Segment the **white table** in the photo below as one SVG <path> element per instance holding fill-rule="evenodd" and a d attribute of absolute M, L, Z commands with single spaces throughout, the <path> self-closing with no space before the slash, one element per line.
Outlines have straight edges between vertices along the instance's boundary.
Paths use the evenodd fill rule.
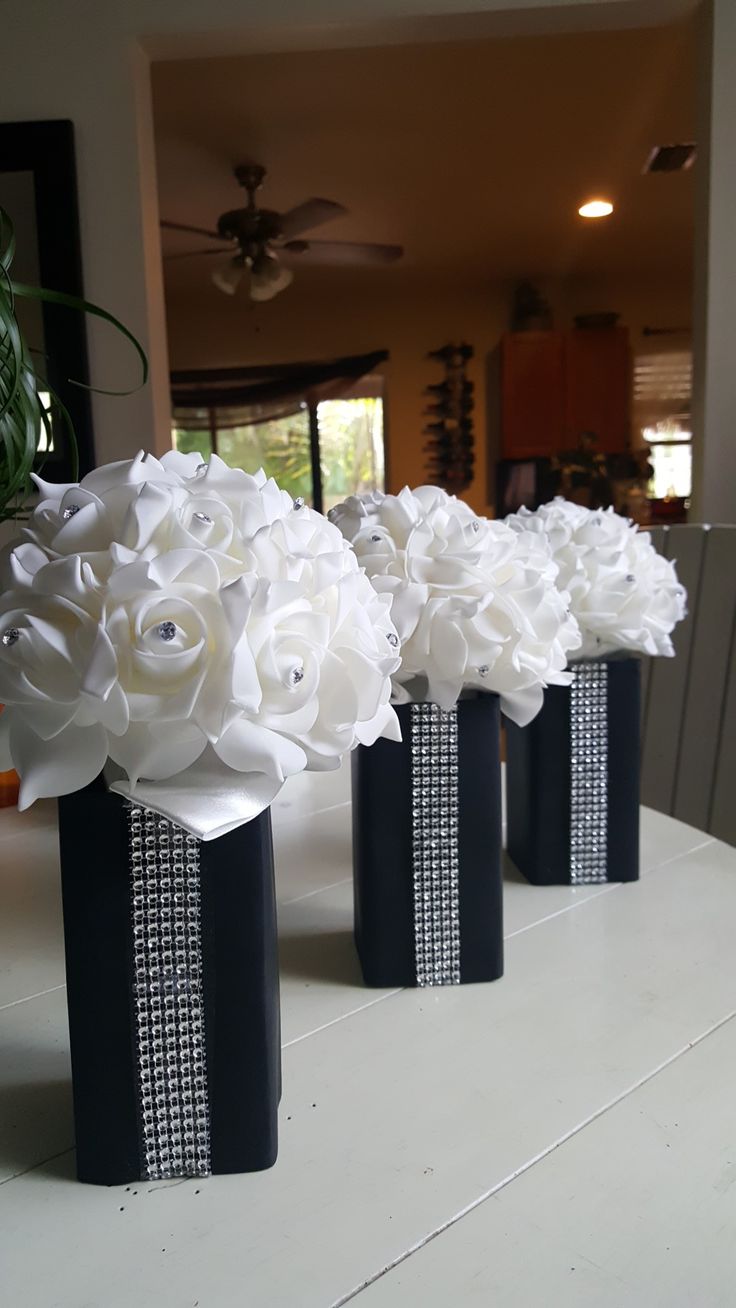
<path fill-rule="evenodd" d="M 0 813 L 0 1299 L 14 1308 L 330 1308 L 356 1300 L 361 1308 L 503 1308 L 686 1308 L 713 1308 L 736 1303 L 736 1123 L 733 1088 L 736 1076 L 736 851 L 657 813 L 643 812 L 643 880 L 635 885 L 544 889 L 527 886 L 509 870 L 505 891 L 506 977 L 493 985 L 382 993 L 362 988 L 351 940 L 350 823 L 346 769 L 338 775 L 297 778 L 287 786 L 274 811 L 281 929 L 284 1078 L 279 1162 L 268 1173 L 103 1189 L 75 1182 L 54 805 Z"/>

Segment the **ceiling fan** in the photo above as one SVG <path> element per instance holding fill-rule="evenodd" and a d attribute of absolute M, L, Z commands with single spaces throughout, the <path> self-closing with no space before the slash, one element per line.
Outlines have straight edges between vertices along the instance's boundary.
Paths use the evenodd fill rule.
<path fill-rule="evenodd" d="M 255 164 L 245 164 L 234 168 L 235 178 L 247 194 L 247 205 L 243 208 L 229 211 L 218 217 L 216 231 L 166 220 L 161 221 L 161 228 L 194 233 L 218 242 L 218 246 L 165 256 L 169 259 L 220 256 L 229 250 L 231 258 L 213 272 L 212 279 L 219 289 L 233 295 L 249 270 L 249 295 L 253 301 L 266 301 L 275 297 L 293 281 L 290 262 L 352 266 L 390 264 L 403 255 L 403 248 L 397 245 L 305 239 L 303 234 L 349 212 L 341 204 L 326 199 L 311 198 L 282 214 L 259 206 L 255 198 L 266 177 L 266 168 Z"/>

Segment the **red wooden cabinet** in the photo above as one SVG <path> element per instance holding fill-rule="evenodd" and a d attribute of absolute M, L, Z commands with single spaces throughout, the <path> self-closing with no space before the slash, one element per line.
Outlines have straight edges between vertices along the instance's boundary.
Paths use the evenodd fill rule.
<path fill-rule="evenodd" d="M 616 327 L 558 332 L 507 333 L 501 344 L 501 457 L 508 459 L 547 457 L 562 450 L 575 448 L 582 432 L 593 431 L 598 438 L 598 448 L 607 453 L 623 451 L 629 443 L 630 413 L 630 354 L 627 328 Z"/>
<path fill-rule="evenodd" d="M 565 343 L 566 401 L 565 427 L 568 448 L 575 448 L 581 432 L 592 431 L 598 437 L 598 449 L 608 453 L 623 452 L 629 443 L 630 421 L 630 354 L 627 328 L 615 327 L 572 331 L 567 334 Z"/>
<path fill-rule="evenodd" d="M 564 443 L 565 397 L 564 336 L 557 332 L 524 332 L 507 334 L 503 339 L 501 349 L 501 416 L 502 454 L 504 458 L 520 459 L 550 455 L 562 448 Z"/>

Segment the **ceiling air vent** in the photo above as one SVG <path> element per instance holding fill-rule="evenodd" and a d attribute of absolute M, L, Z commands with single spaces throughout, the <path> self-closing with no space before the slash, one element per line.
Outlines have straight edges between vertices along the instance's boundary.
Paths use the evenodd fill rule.
<path fill-rule="evenodd" d="M 696 146 L 694 142 L 657 146 L 652 150 L 645 163 L 642 173 L 668 173 L 687 170 L 692 166 L 696 155 Z"/>

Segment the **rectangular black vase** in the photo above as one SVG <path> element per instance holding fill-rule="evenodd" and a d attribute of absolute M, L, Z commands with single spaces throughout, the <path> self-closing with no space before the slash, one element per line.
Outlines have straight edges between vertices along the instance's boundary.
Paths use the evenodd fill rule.
<path fill-rule="evenodd" d="M 108 1185 L 138 1180 L 260 1170 L 272 1166 L 277 1156 L 277 1111 L 280 1094 L 280 1030 L 276 921 L 270 812 L 219 838 L 204 843 L 171 822 L 108 791 L 101 778 L 92 785 L 59 801 L 62 886 L 78 1179 Z"/>
<path fill-rule="evenodd" d="M 482 695 L 462 700 L 448 713 L 431 704 L 401 705 L 397 710 L 404 738 L 401 743 L 380 739 L 371 748 L 359 747 L 352 756 L 355 938 L 365 984 L 382 988 L 492 981 L 503 974 L 501 844 L 500 725 L 498 696 Z"/>
<path fill-rule="evenodd" d="M 507 852 L 522 874 L 535 885 L 634 881 L 639 875 L 640 662 L 637 658 L 616 658 L 582 661 L 574 666 L 575 680 L 571 687 L 549 687 L 545 692 L 543 709 L 527 727 L 507 723 Z"/>

